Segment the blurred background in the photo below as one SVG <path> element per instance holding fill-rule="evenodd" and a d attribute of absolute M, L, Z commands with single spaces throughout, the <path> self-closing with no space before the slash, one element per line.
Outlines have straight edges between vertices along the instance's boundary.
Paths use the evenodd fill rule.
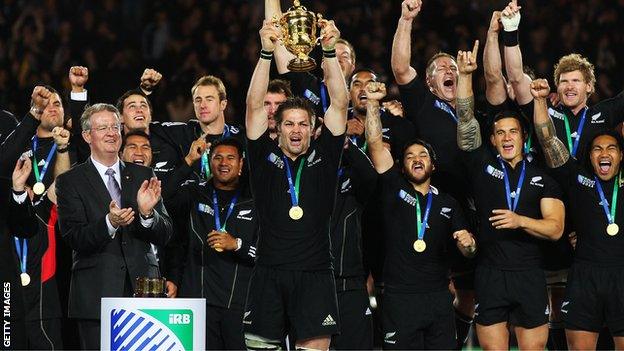
<path fill-rule="evenodd" d="M 67 95 L 69 88 L 67 75 L 70 65 L 83 65 L 89 67 L 90 77 L 87 87 L 92 102 L 113 102 L 126 90 L 138 86 L 141 73 L 147 67 L 158 69 L 164 76 L 152 99 L 155 109 L 154 120 L 185 120 L 193 116 L 190 89 L 195 79 L 206 74 L 216 75 L 224 79 L 229 101 L 226 117 L 232 122 L 242 122 L 246 90 L 260 50 L 258 33 L 264 13 L 262 0 L 107 0 L 89 1 L 67 0 L 2 0 L 0 7 L 0 108 L 14 112 L 19 119 L 27 111 L 32 89 L 36 84 L 47 83 Z M 522 7 L 521 44 L 525 64 L 533 68 L 538 76 L 548 78 L 552 85 L 553 66 L 561 55 L 576 51 L 589 58 L 596 65 L 597 87 L 590 103 L 616 95 L 621 91 L 624 71 L 617 63 L 624 54 L 624 0 L 519 0 Z M 423 9 L 415 23 L 413 35 L 413 63 L 422 75 L 427 59 L 440 50 L 455 54 L 457 50 L 471 48 L 474 39 L 481 39 L 479 65 L 492 10 L 503 10 L 507 1 L 477 0 L 424 0 Z M 390 52 L 393 36 L 400 13 L 400 0 L 340 0 L 336 1 L 302 0 L 302 5 L 335 21 L 344 38 L 352 42 L 356 50 L 358 67 L 372 68 L 388 83 L 393 81 L 390 65 Z M 483 94 L 483 79 L 480 73 L 477 94 Z M 282 0 L 283 11 L 292 6 L 292 1 Z"/>

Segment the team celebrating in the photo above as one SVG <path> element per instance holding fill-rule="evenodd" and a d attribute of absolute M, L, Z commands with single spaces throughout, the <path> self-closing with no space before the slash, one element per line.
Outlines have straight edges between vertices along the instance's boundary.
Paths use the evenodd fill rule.
<path fill-rule="evenodd" d="M 372 69 L 356 67 L 356 50 L 341 34 L 335 21 L 319 18 L 322 75 L 291 71 L 294 54 L 286 49 L 281 28 L 275 20 L 283 14 L 279 0 L 264 0 L 265 19 L 259 31 L 261 51 L 248 87 L 244 125 L 226 124 L 227 91 L 224 82 L 216 76 L 201 76 L 190 89 L 195 117 L 187 122 L 155 122 L 150 96 L 163 77 L 157 70 L 145 69 L 138 86 L 121 95 L 115 104 L 90 102 L 89 69 L 80 65 L 69 68 L 70 97 L 67 104 L 55 88 L 38 84 L 32 91 L 30 111 L 2 142 L 0 155 L 7 234 L 1 240 L 2 255 L 15 257 L 9 276 L 13 296 L 23 296 L 21 311 L 14 306 L 12 349 L 100 349 L 100 310 L 102 297 L 132 297 L 139 277 L 166 277 L 166 297 L 206 299 L 206 348 L 239 350 L 418 349 L 463 349 L 473 322 L 479 346 L 487 350 L 509 349 L 514 337 L 520 349 L 599 349 L 598 335 L 609 335 L 607 347 L 624 350 L 624 199 L 622 167 L 624 140 L 619 126 L 624 120 L 624 93 L 588 106 L 588 99 L 595 89 L 594 66 L 582 55 L 566 52 L 554 66 L 554 88 L 523 65 L 519 34 L 522 10 L 515 0 L 492 14 L 483 51 L 477 39 L 471 49 L 452 55 L 441 51 L 429 59 L 423 77 L 412 65 L 412 41 L 423 0 L 403 0 L 390 54 L 393 76 L 399 88 L 400 101 L 388 99 L 386 85 Z M 485 79 L 485 104 L 477 107 L 472 78 L 481 61 Z M 75 345 L 67 341 L 67 323 L 71 323 Z"/>

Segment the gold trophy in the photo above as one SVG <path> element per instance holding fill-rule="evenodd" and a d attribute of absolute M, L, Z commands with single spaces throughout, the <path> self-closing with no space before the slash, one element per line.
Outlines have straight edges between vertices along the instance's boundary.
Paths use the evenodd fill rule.
<path fill-rule="evenodd" d="M 290 8 L 279 20 L 279 24 L 285 33 L 282 41 L 287 50 L 297 57 L 292 59 L 287 66 L 290 71 L 295 72 L 306 72 L 314 69 L 316 66 L 315 60 L 308 56 L 309 54 L 317 44 L 317 19 L 322 19 L 321 15 L 307 10 L 305 7 L 301 6 L 299 0 L 294 0 L 294 6 Z"/>
<path fill-rule="evenodd" d="M 136 280 L 136 285 L 134 293 L 134 297 L 160 297 L 162 298 L 167 297 L 166 290 L 166 278 L 159 278 L 137 277 Z"/>

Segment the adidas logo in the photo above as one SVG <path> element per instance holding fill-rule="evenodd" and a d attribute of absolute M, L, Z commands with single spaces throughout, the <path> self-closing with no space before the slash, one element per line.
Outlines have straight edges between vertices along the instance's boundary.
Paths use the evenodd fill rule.
<path fill-rule="evenodd" d="M 564 301 L 561 306 L 561 309 L 560 309 L 562 313 L 568 313 L 568 310 L 563 308 L 569 304 L 569 301 Z"/>
<path fill-rule="evenodd" d="M 330 314 L 325 318 L 325 319 L 322 324 L 322 326 L 325 326 L 336 325 L 336 321 L 334 320 Z"/>
<path fill-rule="evenodd" d="M 371 315 L 372 313 L 372 312 L 370 308 L 371 307 L 367 307 L 366 312 L 365 310 L 365 315 Z"/>
<path fill-rule="evenodd" d="M 251 311 L 248 311 L 244 312 L 243 320 L 243 324 L 251 325 L 252 323 L 252 321 L 245 320 L 248 318 L 251 313 Z"/>

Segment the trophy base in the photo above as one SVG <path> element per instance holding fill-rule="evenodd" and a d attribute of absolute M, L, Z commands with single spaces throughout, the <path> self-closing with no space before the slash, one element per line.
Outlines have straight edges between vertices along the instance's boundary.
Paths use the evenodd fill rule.
<path fill-rule="evenodd" d="M 309 57 L 306 59 L 302 59 L 296 58 L 290 61 L 287 67 L 291 72 L 307 72 L 312 70 L 316 68 L 316 64 L 314 59 Z"/>

